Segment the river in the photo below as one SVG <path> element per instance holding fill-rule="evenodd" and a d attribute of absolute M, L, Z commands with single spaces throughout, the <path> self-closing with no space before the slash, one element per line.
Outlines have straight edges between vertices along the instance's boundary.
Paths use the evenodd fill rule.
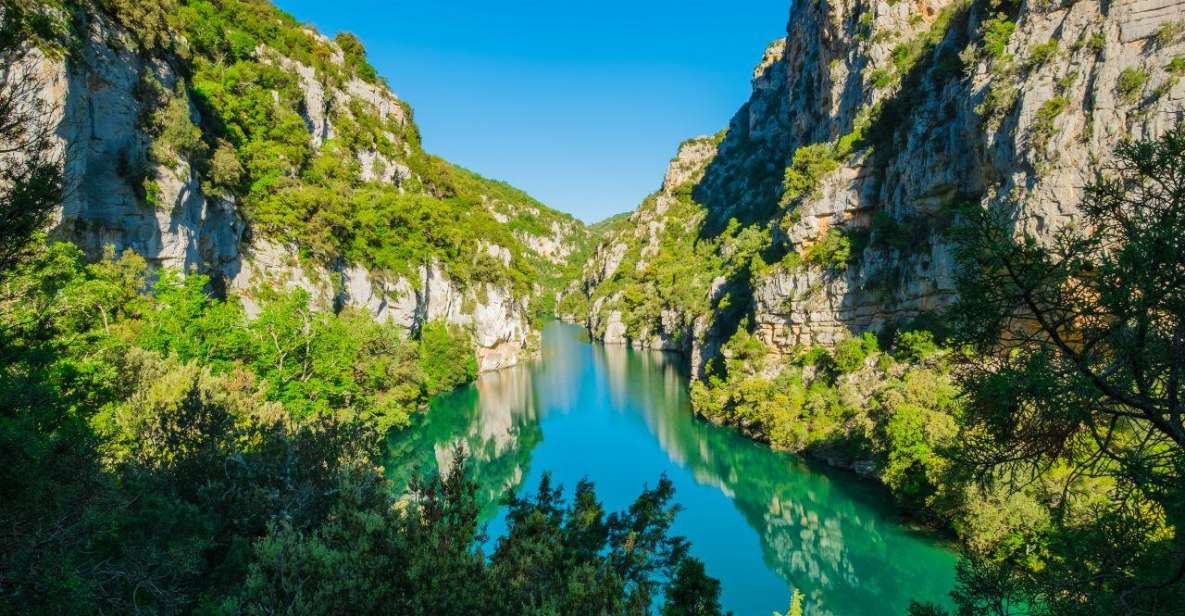
<path fill-rule="evenodd" d="M 880 488 L 842 471 L 827 469 L 747 440 L 731 430 L 696 421 L 691 415 L 685 369 L 679 356 L 589 343 L 580 328 L 555 322 L 544 328 L 542 357 L 529 364 L 482 376 L 473 384 L 437 398 L 411 428 L 390 437 L 386 472 L 399 484 L 416 467 L 432 470 L 449 461 L 452 448 L 462 442 L 470 453 L 491 538 L 505 530 L 497 500 L 507 490 L 533 490 L 545 471 L 570 490 L 585 476 L 593 481 L 607 511 L 621 510 L 665 472 L 677 487 L 676 500 L 684 507 L 673 529 L 692 542 L 692 551 L 722 583 L 722 604 L 740 616 L 765 616 L 786 610 L 792 587 L 803 591 L 811 616 L 851 616 L 904 614 L 911 598 L 943 603 L 954 582 L 955 554 L 927 534 L 905 527 Z"/>

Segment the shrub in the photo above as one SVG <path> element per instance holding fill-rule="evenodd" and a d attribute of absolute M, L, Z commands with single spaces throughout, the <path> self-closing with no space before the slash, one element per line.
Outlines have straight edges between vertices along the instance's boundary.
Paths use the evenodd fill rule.
<path fill-rule="evenodd" d="M 903 332 L 898 336 L 894 346 L 894 354 L 899 360 L 912 363 L 917 363 L 936 353 L 940 350 L 934 340 L 933 332 L 922 330 Z"/>
<path fill-rule="evenodd" d="M 1047 63 L 1057 55 L 1059 48 L 1058 40 L 1050 40 L 1048 42 L 1034 46 L 1030 51 L 1029 56 L 1026 62 L 1026 66 L 1031 69 L 1040 67 Z"/>
<path fill-rule="evenodd" d="M 152 147 L 152 155 L 157 162 L 171 166 L 177 162 L 176 158 L 180 156 L 192 163 L 205 155 L 206 149 L 201 130 L 193 122 L 188 98 L 183 92 L 170 97 L 164 107 L 153 114 L 151 130 L 158 136 Z"/>
<path fill-rule="evenodd" d="M 1057 117 L 1067 108 L 1069 100 L 1062 96 L 1057 96 L 1046 101 L 1038 110 L 1031 128 L 1033 144 L 1039 149 L 1043 149 L 1053 135 L 1054 129 L 1054 123 Z"/>
<path fill-rule="evenodd" d="M 820 268 L 834 271 L 846 268 L 852 256 L 852 248 L 851 241 L 843 231 L 832 227 L 824 237 L 807 249 L 805 259 L 807 263 Z"/>
<path fill-rule="evenodd" d="M 843 374 L 854 372 L 863 366 L 866 359 L 879 350 L 876 336 L 870 332 L 866 332 L 860 336 L 848 338 L 837 344 L 833 353 L 834 365 Z"/>
<path fill-rule="evenodd" d="M 162 206 L 161 197 L 161 189 L 160 185 L 156 180 L 145 178 L 142 183 L 142 187 L 144 194 L 144 199 L 146 204 L 154 208 Z"/>
<path fill-rule="evenodd" d="M 996 124 L 1002 116 L 1006 115 L 1013 107 L 1018 97 L 1019 91 L 1015 84 L 993 83 L 982 103 L 975 108 L 976 112 L 987 120 L 989 124 Z"/>
<path fill-rule="evenodd" d="M 450 390 L 475 378 L 479 370 L 468 333 L 438 321 L 425 323 L 421 329 L 420 338 L 419 364 L 424 374 L 426 390 L 431 395 Z"/>
<path fill-rule="evenodd" d="M 812 198 L 816 196 L 822 178 L 837 169 L 839 165 L 835 157 L 833 147 L 828 143 L 820 143 L 798 148 L 795 152 L 790 166 L 786 168 L 783 185 L 784 189 L 782 204 L 787 204 L 794 200 Z"/>
<path fill-rule="evenodd" d="M 1097 54 L 1102 52 L 1105 47 L 1106 40 L 1104 34 L 1101 32 L 1096 32 L 1090 36 L 1086 43 L 1089 49 L 1090 49 Z"/>
<path fill-rule="evenodd" d="M 1180 41 L 1185 35 L 1185 20 L 1177 20 L 1164 23 L 1158 27 L 1153 36 L 1153 41 L 1160 47 L 1167 47 Z"/>
<path fill-rule="evenodd" d="M 240 184 L 244 171 L 243 167 L 238 157 L 237 151 L 229 142 L 220 141 L 211 159 L 209 173 L 211 181 L 217 186 L 232 191 Z"/>
<path fill-rule="evenodd" d="M 1177 77 L 1185 76 L 1185 56 L 1175 56 L 1165 67 L 1165 71 L 1171 75 Z"/>
<path fill-rule="evenodd" d="M 377 72 L 369 62 L 367 58 L 365 49 L 360 40 L 353 33 L 343 32 L 335 36 L 335 41 L 342 50 L 346 64 L 360 79 L 372 83 L 377 81 L 378 77 Z"/>
<path fill-rule="evenodd" d="M 877 68 L 870 72 L 868 76 L 868 80 L 870 84 L 879 89 L 889 86 L 893 80 L 893 73 L 883 68 Z"/>
<path fill-rule="evenodd" d="M 1120 73 L 1116 86 L 1116 91 L 1122 100 L 1130 103 L 1136 101 L 1143 90 L 1148 80 L 1148 73 L 1142 69 L 1134 67 L 1129 67 Z"/>
<path fill-rule="evenodd" d="M 984 42 L 984 50 L 990 59 L 995 60 L 1003 57 L 1011 37 L 1017 25 L 1008 19 L 1006 15 L 1001 13 L 985 22 L 983 38 Z"/>

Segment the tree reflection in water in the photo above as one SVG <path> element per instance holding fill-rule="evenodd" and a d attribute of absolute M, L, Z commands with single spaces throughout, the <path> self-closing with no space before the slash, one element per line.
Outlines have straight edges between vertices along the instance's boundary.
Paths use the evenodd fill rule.
<path fill-rule="evenodd" d="M 630 429 L 646 432 L 644 442 L 660 449 L 665 465 L 653 468 L 646 460 L 638 460 L 639 474 L 668 472 L 679 488 L 681 478 L 719 491 L 722 507 L 730 500 L 735 513 L 719 510 L 718 516 L 739 514 L 759 537 L 764 565 L 785 582 L 785 596 L 764 598 L 769 605 L 783 608 L 792 587 L 805 593 L 810 614 L 844 616 L 903 612 L 910 598 L 941 600 L 953 585 L 954 554 L 896 523 L 883 494 L 875 487 L 846 474 L 824 470 L 691 417 L 683 362 L 676 356 L 582 343 L 576 328 L 553 323 L 545 332 L 543 357 L 533 364 L 482 376 L 476 384 L 437 399 L 415 427 L 391 436 L 388 474 L 400 484 L 414 467 L 437 468 L 457 443 L 469 450 L 488 520 L 496 514 L 498 500 L 507 489 L 517 489 L 529 475 L 573 465 L 596 482 L 604 499 L 620 480 L 595 475 L 596 464 L 581 441 Z M 679 528 L 696 545 L 721 545 L 718 535 L 727 525 L 705 524 Z M 726 602 L 731 574 L 724 553 L 697 551 L 712 573 L 723 580 Z M 608 446 L 590 449 L 602 457 L 632 455 L 633 449 Z M 530 469 L 533 452 L 551 469 Z"/>

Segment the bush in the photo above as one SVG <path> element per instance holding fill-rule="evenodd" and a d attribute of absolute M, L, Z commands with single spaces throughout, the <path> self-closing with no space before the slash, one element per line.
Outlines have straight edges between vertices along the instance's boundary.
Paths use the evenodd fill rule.
<path fill-rule="evenodd" d="M 939 351 L 932 332 L 923 330 L 901 332 L 894 345 L 894 354 L 898 360 L 913 363 L 919 363 Z"/>
<path fill-rule="evenodd" d="M 1067 108 L 1069 101 L 1065 97 L 1057 96 L 1046 101 L 1037 111 L 1031 128 L 1034 147 L 1040 150 L 1044 149 L 1054 132 L 1054 123 L 1057 117 Z"/>
<path fill-rule="evenodd" d="M 210 161 L 210 180 L 217 186 L 231 192 L 235 192 L 242 181 L 244 169 L 238 157 L 237 151 L 228 141 L 220 141 Z"/>
<path fill-rule="evenodd" d="M 783 183 L 784 190 L 782 199 L 783 205 L 799 199 L 805 200 L 816 197 L 819 189 L 819 184 L 825 176 L 837 169 L 839 165 L 833 147 L 828 143 L 820 143 L 798 148 L 795 152 L 790 166 L 786 168 Z"/>
<path fill-rule="evenodd" d="M 153 157 L 157 162 L 171 166 L 176 164 L 178 157 L 182 157 L 192 164 L 199 161 L 208 152 L 201 129 L 193 123 L 188 96 L 183 93 L 170 96 L 164 107 L 153 114 L 151 131 L 157 136 L 152 148 Z"/>
<path fill-rule="evenodd" d="M 478 372 L 477 360 L 474 354 L 470 336 L 463 331 L 439 321 L 425 323 L 420 332 L 420 344 L 419 363 L 425 377 L 425 386 L 429 395 L 447 391 L 474 379 Z"/>
<path fill-rule="evenodd" d="M 1057 54 L 1059 49 L 1059 45 L 1057 40 L 1050 40 L 1048 42 L 1034 46 L 1030 51 L 1026 64 L 1029 69 L 1037 68 L 1044 65 L 1054 58 Z"/>
<path fill-rule="evenodd" d="M 343 32 L 335 36 L 335 41 L 342 50 L 347 67 L 361 79 L 368 82 L 373 83 L 379 79 L 376 71 L 367 59 L 366 51 L 360 40 L 353 33 Z"/>
<path fill-rule="evenodd" d="M 1089 37 L 1086 43 L 1088 48 L 1096 54 L 1101 53 L 1105 47 L 1106 39 L 1102 32 L 1096 32 Z"/>
<path fill-rule="evenodd" d="M 1143 90 L 1148 80 L 1148 74 L 1144 70 L 1134 67 L 1129 67 L 1120 73 L 1116 86 L 1116 92 L 1123 101 L 1130 103 L 1136 101 Z"/>
<path fill-rule="evenodd" d="M 1185 76 L 1185 56 L 1175 56 L 1165 67 L 1166 72 L 1175 77 Z"/>
<path fill-rule="evenodd" d="M 870 72 L 867 79 L 872 86 L 879 89 L 889 86 L 893 81 L 893 73 L 883 68 L 877 68 Z"/>
<path fill-rule="evenodd" d="M 866 332 L 860 336 L 848 338 L 837 344 L 833 353 L 834 364 L 840 373 L 845 374 L 853 372 L 861 368 L 868 357 L 879 351 L 879 347 L 876 336 L 870 332 Z"/>
<path fill-rule="evenodd" d="M 806 262 L 818 268 L 835 271 L 845 269 L 853 256 L 851 241 L 841 229 L 831 228 L 825 236 L 807 249 L 805 257 Z"/>
<path fill-rule="evenodd" d="M 1153 39 L 1158 47 L 1167 47 L 1180 41 L 1185 35 L 1185 20 L 1178 20 L 1163 23 L 1159 26 L 1153 35 Z"/>
<path fill-rule="evenodd" d="M 989 58 L 994 61 L 1001 59 L 1004 55 L 1011 37 L 1017 25 L 1001 12 L 984 23 L 983 48 Z"/>

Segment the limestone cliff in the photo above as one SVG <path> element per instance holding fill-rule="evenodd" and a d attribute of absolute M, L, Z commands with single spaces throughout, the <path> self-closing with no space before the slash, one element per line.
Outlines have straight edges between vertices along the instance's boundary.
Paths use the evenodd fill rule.
<path fill-rule="evenodd" d="M 853 334 L 904 326 L 937 313 L 954 298 L 952 247 L 945 234 L 960 207 L 1019 205 L 1019 225 L 1044 237 L 1073 220 L 1082 189 L 1121 139 L 1157 135 L 1185 116 L 1185 2 L 1170 0 L 968 2 L 957 0 L 818 1 L 793 3 L 787 37 L 770 46 L 754 73 L 752 99 L 736 114 L 723 138 L 694 140 L 681 148 L 662 186 L 624 225 L 608 234 L 582 277 L 583 320 L 604 341 L 684 350 L 697 374 L 738 327 L 748 327 L 770 348 L 783 354 L 814 344 L 828 345 Z M 697 259 L 703 272 L 671 270 L 661 251 Z M 851 254 L 837 263 L 827 242 L 850 246 Z"/>
<path fill-rule="evenodd" d="M 442 319 L 472 328 L 482 370 L 511 366 L 530 349 L 529 304 L 544 291 L 535 284 L 513 284 L 514 278 L 530 280 L 539 271 L 564 265 L 568 246 L 579 242 L 584 226 L 572 218 L 544 207 L 513 188 L 492 182 L 422 153 L 410 108 L 390 91 L 382 80 L 357 69 L 343 43 L 326 38 L 270 7 L 249 9 L 262 16 L 264 32 L 282 31 L 274 40 L 256 34 L 226 33 L 252 41 L 251 48 L 236 51 L 238 61 L 207 52 L 185 27 L 197 18 L 184 11 L 207 9 L 164 2 L 159 22 L 131 22 L 130 11 L 104 11 L 105 2 L 76 2 L 69 34 L 60 48 L 44 48 L 32 54 L 31 69 L 41 96 L 53 110 L 66 171 L 67 195 L 56 221 L 55 236 L 75 242 L 96 257 L 108 250 L 134 250 L 156 265 L 209 275 L 217 291 L 241 296 L 250 311 L 259 288 L 304 288 L 322 309 L 356 306 L 415 332 L 426 320 Z M 301 233 L 286 233 L 282 225 L 255 213 L 260 210 L 244 194 L 262 194 L 261 182 L 296 191 L 311 183 L 304 180 L 316 171 L 318 156 L 345 158 L 350 190 L 469 199 L 466 221 L 480 214 L 491 219 L 482 232 L 475 233 L 482 249 L 449 258 L 427 249 L 396 263 L 357 255 L 376 251 L 360 239 L 341 239 L 343 221 L 329 220 L 330 241 L 349 248 L 352 242 L 362 250 L 322 248 L 328 242 Z M 269 88 L 275 124 L 292 117 L 298 130 L 282 137 L 291 146 L 279 153 L 276 171 L 252 169 L 246 161 L 249 188 L 227 189 L 217 178 L 218 157 L 237 148 L 240 160 L 255 144 L 226 127 L 235 121 L 215 99 L 222 91 L 198 92 L 196 76 L 204 66 L 250 74 L 243 81 L 266 94 Z M 295 217 L 295 224 L 321 215 L 321 202 L 337 198 L 332 188 L 308 198 L 306 212 L 276 208 L 283 216 Z M 182 138 L 152 123 L 179 104 Z M 169 144 L 170 138 L 183 141 L 185 130 L 199 131 L 187 148 Z M 153 28 L 164 29 L 167 42 L 153 44 Z M 494 273 L 480 277 L 466 273 L 479 267 Z M 213 3 L 219 11 L 233 3 Z"/>

